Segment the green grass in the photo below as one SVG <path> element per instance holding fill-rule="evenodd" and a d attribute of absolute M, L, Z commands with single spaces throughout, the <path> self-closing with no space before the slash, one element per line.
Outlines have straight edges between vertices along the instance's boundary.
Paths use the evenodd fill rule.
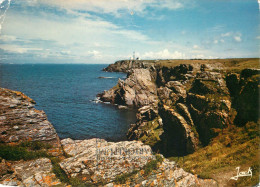
<path fill-rule="evenodd" d="M 138 170 L 135 170 L 130 173 L 126 173 L 121 175 L 116 176 L 115 181 L 116 184 L 122 184 L 126 183 L 127 179 L 128 179 L 134 175 L 136 175 L 138 172 Z"/>
<path fill-rule="evenodd" d="M 2 145 L 4 144 L 0 145 L 0 157 L 4 159 L 13 161 L 22 160 L 31 160 L 43 157 L 48 157 L 48 154 L 45 152 L 47 151 L 38 150 L 40 151 L 32 151 L 28 150 L 28 148 L 20 146 Z"/>
<path fill-rule="evenodd" d="M 60 166 L 59 164 L 60 160 L 59 158 L 55 157 L 51 157 L 50 159 L 53 167 L 52 170 L 54 174 L 55 174 L 57 178 L 59 178 L 62 183 L 65 183 L 70 184 L 70 180 L 65 172 Z"/>
<path fill-rule="evenodd" d="M 245 127 L 237 127 L 231 126 L 223 130 L 223 132 L 213 139 L 211 143 L 207 146 L 198 150 L 195 153 L 185 156 L 184 159 L 178 159 L 175 157 L 168 158 L 177 162 L 179 166 L 183 168 L 189 172 L 198 174 L 199 177 L 204 178 L 212 178 L 219 182 L 220 182 L 220 186 L 226 184 L 229 186 L 251 186 L 257 184 L 259 179 L 259 155 L 258 151 L 259 141 L 258 124 L 249 121 Z M 234 171 L 234 175 L 236 172 L 235 168 L 240 166 L 243 171 L 248 169 L 250 166 L 253 170 L 253 178 L 247 177 L 242 178 L 237 181 L 222 181 L 226 173 Z"/>
<path fill-rule="evenodd" d="M 48 149 L 52 148 L 52 144 L 51 146 L 50 144 L 37 141 L 27 141 L 23 142 L 19 145 L 22 147 L 26 147 L 32 150 Z"/>
<path fill-rule="evenodd" d="M 152 147 L 158 142 L 160 141 L 160 135 L 161 135 L 163 131 L 162 127 L 160 127 L 158 120 L 158 118 L 156 118 L 152 121 L 148 121 L 147 125 L 144 126 L 139 128 L 144 131 L 149 131 L 149 134 L 146 134 L 139 138 L 139 140 L 146 144 L 151 146 Z"/>
<path fill-rule="evenodd" d="M 149 162 L 145 165 L 143 169 L 144 169 L 144 175 L 147 176 L 152 172 L 152 171 L 157 169 L 158 163 L 162 163 L 163 159 L 160 155 L 156 155 L 156 159 Z"/>
<path fill-rule="evenodd" d="M 181 64 L 214 64 L 218 63 L 221 64 L 224 71 L 235 72 L 239 72 L 243 69 L 248 68 L 259 68 L 259 58 L 236 58 L 232 59 L 190 59 L 184 60 L 186 59 L 166 60 L 160 60 L 156 62 L 157 65 L 161 67 L 172 67 L 177 66 Z"/>

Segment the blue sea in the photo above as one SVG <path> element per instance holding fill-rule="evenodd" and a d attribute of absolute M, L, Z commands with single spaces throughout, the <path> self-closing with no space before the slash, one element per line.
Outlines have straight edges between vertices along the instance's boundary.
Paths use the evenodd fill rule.
<path fill-rule="evenodd" d="M 100 93 L 104 90 L 107 90 L 116 85 L 118 78 L 124 79 L 127 75 L 123 73 L 112 73 L 100 71 L 108 65 L 74 65 L 68 64 L 64 65 L 44 64 L 24 64 L 20 65 L 8 64 L 0 64 L 0 87 L 21 91 L 36 101 L 36 108 L 40 110 L 44 110 L 48 117 L 48 119 L 54 126 L 60 138 L 87 139 L 95 137 L 113 141 L 126 140 L 126 133 L 130 124 L 135 122 L 136 118 L 135 115 L 136 111 L 132 110 L 120 110 L 115 106 L 108 104 L 92 102 L 96 99 L 96 94 Z M 98 77 L 112 77 L 108 79 L 102 79 Z"/>

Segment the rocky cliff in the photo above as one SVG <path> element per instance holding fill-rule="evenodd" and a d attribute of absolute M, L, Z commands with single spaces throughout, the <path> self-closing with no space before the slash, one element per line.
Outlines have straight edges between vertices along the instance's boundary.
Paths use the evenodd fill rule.
<path fill-rule="evenodd" d="M 49 158 L 40 158 L 48 155 L 63 158 L 63 152 L 60 140 L 54 128 L 47 118 L 46 114 L 42 111 L 36 110 L 34 107 L 35 101 L 20 92 L 1 88 L 0 89 L 0 163 L 0 184 L 16 186 L 16 185 L 23 186 L 48 186 L 61 184 L 61 182 L 52 171 L 53 167 Z"/>
<path fill-rule="evenodd" d="M 24 94 L 20 92 L 0 88 L 0 128 L 1 132 L 0 137 L 0 184 L 15 186 L 92 186 L 105 186 L 109 187 L 118 186 L 199 186 L 217 186 L 217 183 L 211 179 L 200 179 L 195 175 L 185 171 L 173 162 L 166 159 L 161 155 L 153 153 L 151 147 L 139 141 L 108 142 L 101 139 L 79 140 L 65 139 L 60 141 L 59 137 L 43 111 L 39 111 L 34 108 L 35 102 Z M 136 81 L 140 83 L 140 78 L 136 76 Z"/>
<path fill-rule="evenodd" d="M 48 120 L 46 115 L 44 111 L 41 111 L 34 108 L 35 101 L 23 94 L 23 93 L 2 88 L 0 88 L 0 142 L 8 144 L 17 145 L 22 142 L 39 142 L 52 146 L 48 150 L 48 152 L 55 156 L 63 155 L 61 147 L 60 140 L 53 126 Z"/>
<path fill-rule="evenodd" d="M 242 63 L 240 59 L 236 60 L 207 61 L 188 61 L 187 65 L 176 62 L 171 65 L 164 65 L 154 62 L 146 62 L 146 66 L 128 61 L 119 61 L 112 65 L 110 65 L 104 70 L 115 71 L 128 72 L 127 79 L 123 81 L 119 80 L 117 85 L 111 89 L 99 95 L 102 101 L 110 102 L 114 104 L 138 107 L 137 122 L 131 126 L 127 134 L 128 140 L 140 140 L 147 144 L 152 146 L 155 151 L 159 151 L 167 156 L 182 156 L 192 153 L 200 147 L 208 145 L 212 138 L 216 137 L 222 130 L 232 124 L 235 118 L 235 125 L 242 126 L 251 121 L 257 122 L 258 116 L 259 70 L 253 69 L 235 70 L 236 74 L 232 72 L 230 63 L 237 64 Z"/>

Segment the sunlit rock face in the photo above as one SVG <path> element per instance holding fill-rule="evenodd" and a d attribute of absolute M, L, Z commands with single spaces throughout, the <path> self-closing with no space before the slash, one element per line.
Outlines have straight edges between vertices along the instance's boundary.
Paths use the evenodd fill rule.
<path fill-rule="evenodd" d="M 141 168 L 150 160 L 152 160 L 156 157 L 152 154 L 151 148 L 147 145 L 144 145 L 142 142 L 138 141 L 108 142 L 102 139 L 79 140 L 65 139 L 61 141 L 65 152 L 73 157 L 71 157 L 64 160 L 60 163 L 61 168 L 66 172 L 68 176 L 74 177 L 78 177 L 82 179 L 87 182 L 92 182 L 97 183 L 102 181 L 107 182 L 113 181 L 117 175 L 128 173 Z"/>
<path fill-rule="evenodd" d="M 117 85 L 111 89 L 107 91 L 104 91 L 104 93 L 100 94 L 101 98 L 102 101 L 109 102 L 116 104 L 136 107 L 140 107 L 152 104 L 157 102 L 157 88 L 155 83 L 152 79 L 150 72 L 148 69 L 133 69 L 128 75 L 126 80 L 119 80 Z"/>
<path fill-rule="evenodd" d="M 47 158 L 40 158 L 40 159 L 28 161 L 19 161 L 14 163 L 10 163 L 3 160 L 0 164 L 0 168 L 5 167 L 8 172 L 1 178 L 0 179 L 0 184 L 11 186 L 52 186 L 59 185 L 63 184 L 61 182 L 52 171 L 53 167 L 50 160 Z"/>
<path fill-rule="evenodd" d="M 27 142 L 36 141 L 51 145 L 48 151 L 51 155 L 57 156 L 61 155 L 62 151 L 61 147 L 60 140 L 52 124 L 48 120 L 46 115 L 44 111 L 39 111 L 34 108 L 35 101 L 27 96 L 20 92 L 10 90 L 2 88 L 0 88 L 0 141 L 3 143 L 16 144 L 27 141 Z"/>

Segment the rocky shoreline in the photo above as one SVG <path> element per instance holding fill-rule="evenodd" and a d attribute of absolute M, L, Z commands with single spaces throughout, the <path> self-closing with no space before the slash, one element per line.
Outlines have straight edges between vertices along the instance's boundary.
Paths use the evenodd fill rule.
<path fill-rule="evenodd" d="M 150 145 L 154 152 L 160 153 L 167 157 L 182 157 L 194 153 L 198 150 L 209 145 L 214 138 L 219 138 L 225 129 L 231 129 L 236 127 L 246 127 L 248 122 L 259 123 L 259 81 L 260 69 L 241 67 L 243 63 L 253 66 L 246 61 L 249 59 L 237 59 L 215 61 L 213 60 L 190 60 L 183 64 L 177 60 L 167 64 L 156 61 L 119 61 L 114 64 L 109 65 L 104 71 L 115 72 L 123 72 L 127 73 L 127 77 L 124 81 L 119 79 L 117 85 L 99 95 L 100 100 L 125 107 L 134 107 L 138 109 L 136 123 L 132 124 L 129 129 L 127 135 L 128 140 L 137 140 L 142 141 L 145 145 Z M 227 179 L 224 183 L 228 183 Z"/>
<path fill-rule="evenodd" d="M 215 181 L 208 179 L 207 180 L 199 179 L 196 175 L 186 172 L 174 163 L 166 159 L 161 155 L 154 155 L 150 146 L 146 145 L 139 141 L 108 142 L 102 139 L 76 140 L 68 139 L 60 140 L 54 128 L 43 111 L 39 111 L 34 108 L 35 102 L 24 94 L 20 92 L 0 88 L 0 125 L 1 154 L 0 167 L 0 184 L 12 186 L 110 186 L 156 186 L 171 186 L 174 184 L 184 186 L 196 186 L 201 184 L 205 184 L 209 186 L 216 185 Z M 132 180 L 126 182 L 124 176 Z"/>
<path fill-rule="evenodd" d="M 147 144 L 152 146 L 155 150 L 163 153 L 168 156 L 181 156 L 192 153 L 200 147 L 208 145 L 211 139 L 217 135 L 216 131 L 220 130 L 227 127 L 228 123 L 233 123 L 232 115 L 235 109 L 238 114 L 235 119 L 238 123 L 242 127 L 247 121 L 258 121 L 258 80 L 253 77 L 259 74 L 259 70 L 255 69 L 243 69 L 240 74 L 236 73 L 225 73 L 220 71 L 226 68 L 220 64 L 182 64 L 171 67 L 164 67 L 156 66 L 156 62 L 150 62 L 148 65 L 140 61 L 132 61 L 131 63 L 127 61 L 120 61 L 103 69 L 106 71 L 116 71 L 128 72 L 127 79 L 123 81 L 119 79 L 118 84 L 111 89 L 99 95 L 102 101 L 108 102 L 125 106 L 138 108 L 137 118 L 137 122 L 131 126 L 127 134 L 128 140 L 140 140 Z M 243 97 L 247 94 L 247 98 Z M 250 113 L 247 109 L 251 109 Z"/>
<path fill-rule="evenodd" d="M 100 139 L 78 140 L 66 139 L 60 140 L 54 128 L 43 111 L 39 111 L 34 108 L 35 102 L 21 92 L 0 88 L 0 158 L 0 184 L 15 186 L 110 186 L 219 186 L 218 182 L 212 179 L 199 178 L 196 174 L 185 171 L 175 162 L 165 158 L 173 156 L 180 157 L 193 153 L 207 145 L 224 130 L 232 125 L 243 126 L 250 121 L 256 122 L 258 117 L 259 69 L 242 69 L 238 72 L 228 72 L 225 65 L 218 63 L 178 63 L 171 66 L 160 65 L 157 61 L 119 61 L 103 70 L 107 71 L 124 72 L 128 73 L 126 80 L 119 80 L 116 86 L 98 95 L 103 102 L 108 102 L 119 105 L 123 108 L 134 107 L 138 109 L 136 123 L 132 124 L 127 134 L 128 141 L 110 142 Z"/>

